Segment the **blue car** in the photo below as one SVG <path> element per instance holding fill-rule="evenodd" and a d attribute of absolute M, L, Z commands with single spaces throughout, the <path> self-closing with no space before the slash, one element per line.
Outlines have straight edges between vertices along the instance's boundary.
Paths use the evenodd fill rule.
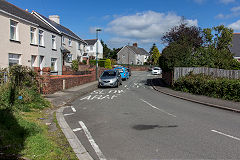
<path fill-rule="evenodd" d="M 123 67 L 118 67 L 114 68 L 114 70 L 118 70 L 120 73 L 123 80 L 125 80 L 129 79 L 129 71 L 128 73 L 127 68 Z"/>

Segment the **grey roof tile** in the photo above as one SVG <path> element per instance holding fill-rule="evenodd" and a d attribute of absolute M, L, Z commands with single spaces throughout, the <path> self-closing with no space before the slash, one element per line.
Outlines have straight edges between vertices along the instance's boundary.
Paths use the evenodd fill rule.
<path fill-rule="evenodd" d="M 38 25 L 42 28 L 48 30 L 52 32 L 57 33 L 53 28 L 46 24 L 41 21 L 34 16 L 30 13 L 10 3 L 4 0 L 0 0 L 0 10 L 2 10 L 17 17 L 21 18 L 28 21 Z"/>
<path fill-rule="evenodd" d="M 97 39 L 90 39 L 86 40 L 83 41 L 86 41 L 88 45 L 94 45 L 97 41 Z"/>
<path fill-rule="evenodd" d="M 56 28 L 58 30 L 64 34 L 69 35 L 76 39 L 86 43 L 86 42 L 79 37 L 69 29 L 63 26 L 62 25 L 57 23 L 42 15 L 37 12 L 36 13 L 40 16 L 46 21 Z"/>
<path fill-rule="evenodd" d="M 149 55 L 149 54 L 145 49 L 133 46 L 126 46 L 129 48 L 134 52 L 137 54 L 144 55 Z"/>

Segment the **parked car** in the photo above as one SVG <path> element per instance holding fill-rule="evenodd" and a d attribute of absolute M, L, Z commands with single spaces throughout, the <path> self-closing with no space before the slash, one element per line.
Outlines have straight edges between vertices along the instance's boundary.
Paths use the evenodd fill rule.
<path fill-rule="evenodd" d="M 162 71 L 160 67 L 154 67 L 152 70 L 152 74 L 154 75 L 158 75 L 162 74 Z"/>
<path fill-rule="evenodd" d="M 127 68 L 128 74 L 129 72 L 129 78 L 131 75 L 131 69 L 129 68 Z"/>
<path fill-rule="evenodd" d="M 114 70 L 118 70 L 120 73 L 123 80 L 127 80 L 129 77 L 129 73 L 125 67 L 118 67 L 114 68 Z"/>
<path fill-rule="evenodd" d="M 100 88 L 101 87 L 120 87 L 118 86 L 122 84 L 122 80 L 120 72 L 117 70 L 107 70 L 105 71 L 104 71 L 101 75 L 99 79 L 98 87 Z"/>

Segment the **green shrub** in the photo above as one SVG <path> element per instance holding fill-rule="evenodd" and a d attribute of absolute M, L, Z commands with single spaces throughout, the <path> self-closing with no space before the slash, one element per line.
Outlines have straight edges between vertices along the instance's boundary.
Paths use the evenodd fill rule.
<path fill-rule="evenodd" d="M 105 64 L 105 68 L 112 69 L 111 64 L 111 60 L 110 59 L 106 59 Z"/>
<path fill-rule="evenodd" d="M 77 60 L 73 60 L 72 63 L 72 68 L 74 71 L 78 71 L 79 63 L 80 62 L 76 59 Z"/>
<path fill-rule="evenodd" d="M 105 67 L 105 64 L 106 60 L 101 60 L 103 59 L 99 60 L 98 61 L 98 66 L 101 67 Z M 96 60 L 90 60 L 89 64 L 90 62 L 90 65 L 96 65 Z"/>
<path fill-rule="evenodd" d="M 195 74 L 189 74 L 189 75 L 179 78 L 174 84 L 174 88 L 175 90 L 187 92 L 200 95 L 204 95 L 212 97 L 225 99 L 228 100 L 240 101 L 240 80 L 238 79 L 217 78 L 212 77 L 201 74 L 193 75 Z"/>
<path fill-rule="evenodd" d="M 31 108 L 42 108 L 46 107 L 50 105 L 40 94 L 38 88 L 38 83 L 36 79 L 36 75 L 29 67 L 19 66 L 21 65 L 16 65 L 9 68 L 8 80 L 10 80 L 8 82 L 0 86 L 0 109 L 17 109 L 23 111 L 30 111 Z"/>
<path fill-rule="evenodd" d="M 84 60 L 81 62 L 86 65 L 88 63 L 86 62 L 88 61 Z"/>

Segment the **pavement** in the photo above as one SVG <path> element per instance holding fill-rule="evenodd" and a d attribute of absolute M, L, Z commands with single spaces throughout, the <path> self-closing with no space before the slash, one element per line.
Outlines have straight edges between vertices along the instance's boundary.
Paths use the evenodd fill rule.
<path fill-rule="evenodd" d="M 173 90 L 167 86 L 164 82 L 162 78 L 155 78 L 151 80 L 151 84 L 155 90 L 156 90 L 167 95 L 182 99 L 200 104 L 206 105 L 210 107 L 213 107 L 231 111 L 240 113 L 240 103 L 238 102 L 231 101 L 215 98 L 199 95 L 194 95 L 190 93 L 182 92 Z"/>
<path fill-rule="evenodd" d="M 93 159 L 89 154 L 88 152 L 84 147 L 66 122 L 62 112 L 66 108 L 70 106 L 68 104 L 75 100 L 77 98 L 89 93 L 98 88 L 97 87 L 98 82 L 96 81 L 85 84 L 61 91 L 53 94 L 45 95 L 45 98 L 52 103 L 55 107 L 60 108 L 56 111 L 56 115 L 58 122 L 58 123 L 62 130 L 69 143 L 73 149 L 78 159 L 85 160 L 93 160 Z"/>

